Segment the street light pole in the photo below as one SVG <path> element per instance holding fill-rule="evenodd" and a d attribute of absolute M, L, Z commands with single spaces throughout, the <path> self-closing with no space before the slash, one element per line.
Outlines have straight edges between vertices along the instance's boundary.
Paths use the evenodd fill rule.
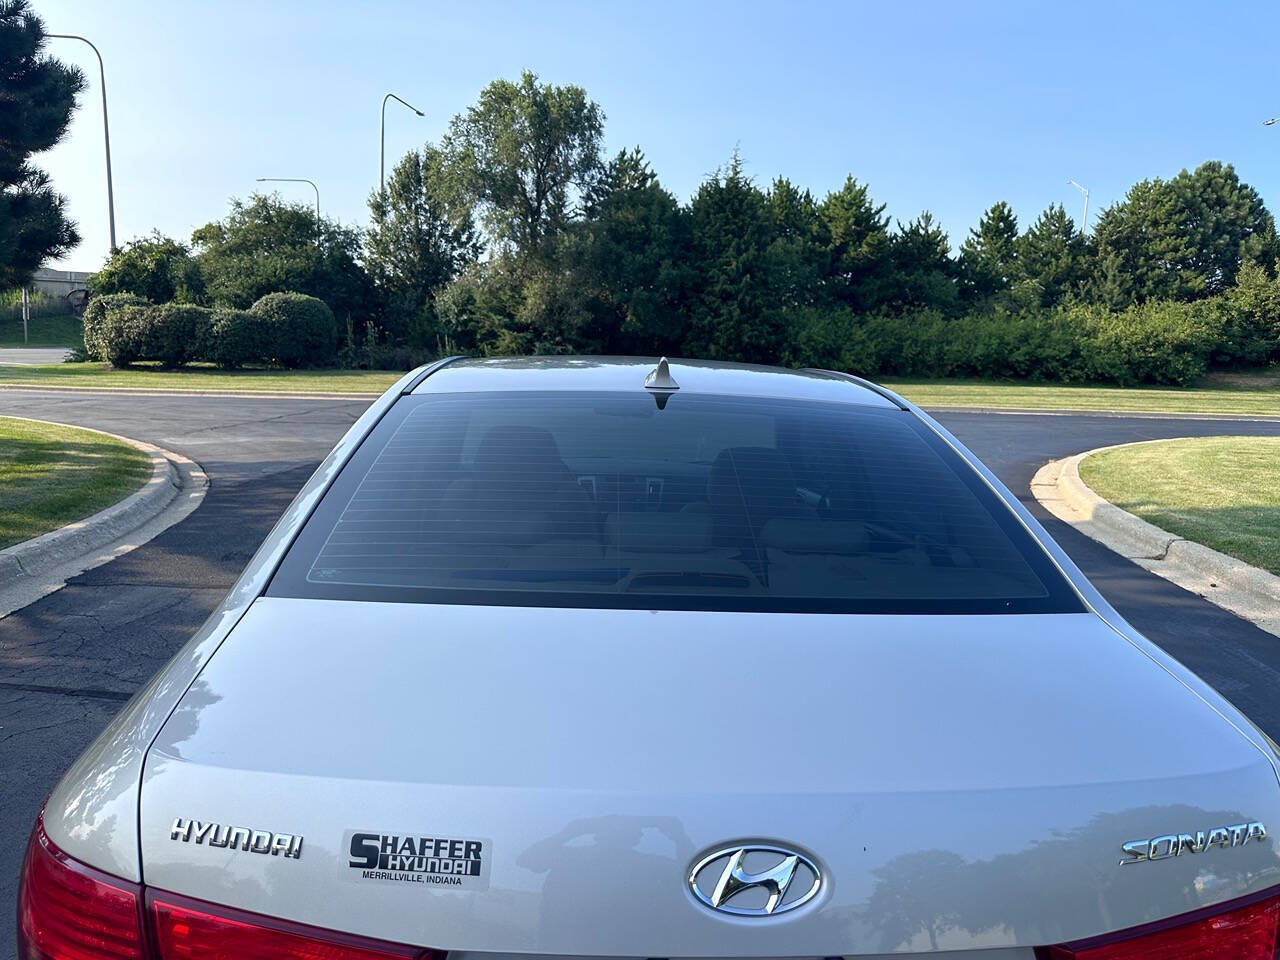
<path fill-rule="evenodd" d="M 47 34 L 51 38 L 79 40 L 89 45 L 97 57 L 100 69 L 100 83 L 103 113 L 104 131 L 104 140 L 106 160 L 107 193 L 109 217 L 110 246 L 112 254 L 117 248 L 110 147 L 106 89 L 105 82 L 105 70 L 102 57 L 97 47 L 85 37 L 77 35 Z"/>
<path fill-rule="evenodd" d="M 1084 197 L 1084 208 L 1082 218 L 1081 231 L 1082 237 L 1086 231 L 1088 211 L 1089 199 L 1089 189 L 1069 178 L 1068 183 L 1072 185 L 1082 192 Z"/>
<path fill-rule="evenodd" d="M 393 99 L 410 109 L 420 117 L 424 116 L 423 112 L 393 93 L 387 93 L 382 100 L 380 130 L 380 194 L 384 191 L 385 169 L 385 116 L 387 101 Z"/>
<path fill-rule="evenodd" d="M 274 182 L 305 183 L 310 184 L 315 192 L 315 203 L 317 226 L 317 238 L 319 238 L 321 232 L 320 209 L 320 196 L 318 187 L 313 181 L 303 178 L 279 178 L 261 177 L 256 179 L 256 182 Z"/>

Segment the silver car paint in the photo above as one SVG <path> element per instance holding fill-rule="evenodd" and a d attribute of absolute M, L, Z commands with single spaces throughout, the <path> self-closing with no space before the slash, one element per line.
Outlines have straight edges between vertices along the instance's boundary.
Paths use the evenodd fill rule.
<path fill-rule="evenodd" d="M 1083 851 L 1102 848 L 1103 839 L 1080 836 L 1080 850 L 1061 840 L 1082 828 L 1087 814 L 1131 815 L 1136 836 L 1160 830 L 1197 830 L 1213 825 L 1181 822 L 1183 812 L 1190 818 L 1240 811 L 1242 817 L 1275 820 L 1277 799 L 1274 756 L 1268 741 L 1214 691 L 1125 624 L 1003 485 L 931 418 L 905 403 L 961 451 L 1038 537 L 1097 614 L 1128 642 L 1104 642 L 1097 620 L 1078 614 L 1079 629 L 1104 658 L 1094 666 L 1109 663 L 1127 648 L 1152 661 L 1146 673 L 1124 658 L 1132 688 L 1111 698 L 1138 721 L 1155 716 L 1165 721 L 1170 710 L 1180 722 L 1148 731 L 1141 745 L 1128 733 L 1116 739 L 1122 727 L 1096 731 L 1096 740 L 1063 738 L 1064 730 L 1047 730 L 1041 722 L 1030 725 L 1043 739 L 1026 743 L 1023 753 L 984 758 L 1002 762 L 995 768 L 982 767 L 986 775 L 998 771 L 1016 781 L 1028 755 L 1038 758 L 1030 767 L 1044 771 L 1044 757 L 1078 758 L 1086 748 L 1096 753 L 1095 781 L 1068 786 L 1050 776 L 1040 784 L 994 786 L 960 782 L 914 794 L 914 800 L 966 797 L 961 807 L 931 803 L 901 829 L 889 833 L 888 845 L 904 856 L 931 851 L 960 856 L 962 866 L 1025 863 L 1032 871 L 1023 881 L 1028 888 L 1061 870 L 1060 856 L 1076 869 L 1077 891 L 1117 882 L 1106 856 L 1095 863 Z M 408 823 L 371 823 L 364 826 L 397 830 L 433 830 L 435 803 L 472 818 L 485 811 L 493 823 L 483 835 L 499 838 L 509 815 L 519 827 L 506 834 L 549 837 L 577 815 L 615 817 L 658 816 L 673 803 L 688 811 L 680 821 L 693 853 L 701 852 L 690 831 L 711 837 L 707 844 L 755 839 L 802 845 L 824 825 L 847 828 L 857 816 L 880 815 L 886 823 L 903 824 L 904 797 L 922 785 L 907 779 L 888 792 L 863 795 L 857 782 L 839 784 L 840 789 L 812 794 L 787 789 L 779 793 L 752 791 L 715 796 L 718 786 L 709 782 L 694 790 L 685 782 L 679 790 L 645 791 L 639 786 L 619 792 L 539 786 L 532 789 L 541 801 L 528 809 L 515 804 L 531 787 L 499 788 L 493 784 L 473 783 L 465 801 L 439 797 L 440 785 L 402 774 L 385 781 L 362 780 L 330 768 L 323 774 L 301 771 L 234 775 L 246 758 L 267 756 L 259 744 L 282 744 L 278 737 L 259 740 L 264 732 L 274 732 L 275 719 L 258 717 L 267 727 L 229 726 L 210 725 L 207 736 L 224 751 L 216 760 L 210 756 L 188 757 L 193 744 L 177 742 L 180 723 L 166 728 L 148 765 L 143 818 L 163 817 L 153 803 L 191 804 L 197 798 L 217 802 L 228 818 L 249 821 L 256 812 L 241 805 L 239 817 L 224 805 L 246 804 L 264 814 L 270 806 L 284 818 L 350 818 L 335 806 L 353 801 L 357 810 L 412 820 Z M 665 891 L 655 894 L 676 912 L 661 918 L 659 931 L 648 931 L 644 939 L 650 943 L 658 932 L 672 946 L 665 955 L 753 956 L 801 954 L 793 936 L 769 933 L 775 924 L 793 935 L 802 921 L 814 943 L 840 929 L 846 935 L 821 953 L 855 952 L 849 938 L 853 936 L 862 952 L 889 949 L 930 949 L 930 932 L 943 949 L 1048 941 L 1125 926 L 1137 915 L 1147 919 L 1174 914 L 1276 882 L 1276 853 L 1271 841 L 1267 845 L 1182 858 L 1129 871 L 1123 888 L 1109 891 L 1116 904 L 1099 895 L 1098 907 L 1073 912 L 1060 903 L 1041 902 L 1042 913 L 1011 906 L 1009 916 L 1024 913 L 1015 927 L 998 926 L 978 931 L 954 927 L 938 932 L 940 914 L 925 905 L 918 916 L 903 918 L 902 923 L 916 923 L 916 933 L 886 948 L 889 937 L 884 930 L 871 927 L 876 917 L 836 911 L 834 901 L 847 884 L 870 884 L 866 870 L 843 882 L 837 879 L 812 907 L 760 923 L 680 911 Z M 241 644 L 241 628 L 213 661 L 210 657 L 264 586 L 291 539 L 327 485 L 368 430 L 405 388 L 422 378 L 419 370 L 400 381 L 360 419 L 304 488 L 268 538 L 220 610 L 147 688 L 139 694 L 77 763 L 54 792 L 46 811 L 46 826 L 55 841 L 73 855 L 107 871 L 136 880 L 140 878 L 135 812 L 142 754 L 193 679 L 208 664 L 201 682 L 223 663 L 241 662 L 232 652 L 242 650 L 253 662 L 241 672 L 249 690 L 262 668 L 253 649 L 268 657 L 274 647 L 260 636 L 254 649 Z M 589 954 L 592 942 L 608 945 L 607 954 L 629 953 L 617 928 L 627 922 L 626 909 L 601 897 L 598 885 L 566 881 L 570 889 L 597 898 L 580 900 L 572 938 L 563 917 L 543 922 L 529 892 L 505 904 L 501 897 L 448 904 L 446 929 L 461 935 L 462 916 L 469 917 L 464 938 L 450 945 L 427 929 L 419 904 L 405 904 L 421 935 L 414 940 L 458 949 L 550 953 Z M 326 904 L 308 896 L 296 873 L 282 875 L 276 861 L 261 863 L 220 862 L 203 871 L 191 862 L 184 882 L 180 859 L 167 849 L 152 851 L 158 841 L 148 833 L 141 839 L 146 852 L 146 882 L 167 878 L 174 889 L 203 889 L 208 898 L 356 931 L 391 937 L 399 910 L 388 907 L 377 914 L 389 924 L 370 924 L 367 917 L 344 918 L 334 914 L 339 904 Z M 1001 699 L 983 685 L 981 665 L 970 656 L 968 671 L 956 675 L 950 688 L 937 682 L 929 687 L 931 694 L 946 691 L 957 706 L 948 714 L 913 689 L 902 696 L 912 707 L 906 715 L 934 718 L 940 748 L 952 742 L 947 733 L 972 704 L 974 679 L 988 697 L 973 716 L 993 716 Z M 318 691 L 334 691 L 335 678 L 311 675 L 312 655 L 304 651 L 281 677 L 286 694 L 276 694 L 275 707 L 286 717 L 291 702 L 323 727 L 325 710 L 310 703 Z M 729 391 L 812 395 L 829 390 L 817 375 L 800 378 L 761 369 Z M 845 729 L 840 743 L 829 743 L 832 754 L 840 747 L 859 749 L 869 742 L 895 742 L 900 731 L 886 729 L 887 718 L 904 716 L 902 704 L 881 701 L 882 713 L 856 729 Z M 310 632 L 323 648 L 355 644 L 367 638 L 378 640 L 361 618 L 339 637 L 331 628 L 338 609 L 353 605 L 317 604 L 332 608 Z M 671 689 L 658 683 L 659 708 L 680 713 L 687 705 L 674 701 L 675 693 L 736 712 L 742 706 L 736 699 L 729 706 L 716 683 L 696 693 L 674 683 Z M 335 843 L 332 837 L 302 829 L 298 823 L 263 823 L 254 826 L 307 834 L 307 870 Z M 753 760 L 786 782 L 797 747 L 773 743 L 774 752 L 753 754 Z M 424 617 L 420 631 L 427 640 L 436 641 L 440 617 L 426 617 L 427 610 L 452 616 L 465 608 L 392 607 L 386 613 Z M 572 364 L 537 361 L 508 371 L 531 378 L 541 389 Z M 919 730 L 913 742 L 922 751 L 913 764 L 903 763 L 905 771 L 924 769 L 926 781 L 939 775 L 937 750 L 923 751 L 926 736 Z M 1182 806 L 1178 824 L 1154 824 L 1139 814 L 1144 804 Z M 243 625 L 245 639 L 259 634 L 252 626 L 275 605 L 318 602 L 258 601 Z M 792 821 L 799 836 L 762 836 L 756 826 L 767 814 L 780 816 L 779 834 Z M 618 765 L 608 758 L 574 755 L 566 771 L 583 761 L 582 773 L 607 771 Z M 819 862 L 851 849 L 857 861 L 857 845 L 838 831 L 840 839 L 827 849 L 811 849 Z M 1079 678 L 1083 687 L 1069 691 L 1072 704 L 1089 710 L 1087 695 L 1100 675 Z M 882 404 L 885 398 L 838 382 L 846 400 Z M 530 614 L 620 614 L 608 611 L 520 611 L 515 611 L 524 628 L 534 621 Z M 432 732 L 429 718 L 418 730 L 401 732 L 406 751 Z M 814 803 L 814 822 L 806 824 L 794 801 L 799 795 Z M 613 718 L 613 702 L 601 703 L 587 728 Z M 725 615 L 628 613 L 632 622 L 651 617 L 721 617 Z M 690 729 L 687 743 L 704 745 L 717 731 Z M 1031 708 L 1021 712 L 1005 707 L 1005 723 L 1019 728 Z M 228 701 L 246 703 L 237 683 L 224 679 Z M 193 718 L 214 706 L 196 708 L 202 689 L 199 683 L 190 690 Z M 423 381 L 418 390 L 445 389 L 445 376 Z M 1243 740 L 1225 733 L 1234 726 L 1257 750 L 1239 752 Z M 1130 759 L 1139 763 L 1140 775 L 1116 773 Z M 510 729 L 521 732 L 531 716 L 508 718 Z M 698 373 L 685 369 L 682 384 L 693 390 Z M 1157 775 L 1151 757 L 1164 759 L 1169 776 Z M 456 901 L 463 894 L 427 894 L 434 901 Z M 587 366 L 607 377 L 609 364 L 592 360 Z M 680 651 L 674 650 L 673 679 L 681 679 Z M 612 873 L 621 878 L 635 862 L 624 854 L 622 868 Z M 453 372 L 475 378 L 471 364 L 459 364 Z M 478 804 L 474 798 L 497 789 L 503 795 Z M 743 804 L 722 816 L 719 809 L 735 798 Z M 985 665 L 1012 672 L 1001 656 Z M 1081 667 L 1085 658 L 1078 649 L 1067 661 Z M 567 800 L 563 807 L 547 809 L 547 798 Z M 174 811 L 169 816 L 200 816 L 200 810 Z M 808 724 L 820 741 L 832 734 Z M 414 798 L 429 795 L 432 807 L 421 807 Z M 859 772 L 887 776 L 890 768 L 878 771 L 863 767 Z M 367 787 L 383 783 L 384 789 L 366 797 Z M 645 898 L 627 883 L 627 897 Z M 726 649 L 729 674 L 735 674 L 733 659 Z M 509 857 L 519 852 L 500 848 L 496 855 Z M 609 915 L 592 916 L 595 903 Z M 680 381 L 682 363 L 675 363 L 672 370 Z M 811 673 L 821 681 L 827 672 L 816 668 Z M 803 748 L 806 739 L 798 734 L 792 742 Z M 274 637 L 295 637 L 292 627 Z M 577 388 L 565 382 L 552 382 L 551 387 Z M 686 867 L 672 854 L 669 866 Z M 1029 633 L 1038 638 L 1042 631 L 1037 623 Z M 821 643 L 805 631 L 805 643 Z M 476 380 L 468 389 L 489 389 Z M 1050 832 L 1033 840 L 1035 828 Z M 1124 838 L 1108 837 L 1105 842 L 1117 845 Z M 342 902 L 352 897 L 348 888 L 340 894 Z M 492 918 L 492 927 L 477 922 L 483 917 Z M 206 818 L 217 819 L 220 814 L 206 809 Z M 785 714 L 787 728 L 792 728 L 793 715 Z M 148 819 L 147 831 L 159 829 Z M 640 956 L 664 952 L 641 950 Z M 189 712 L 179 709 L 175 721 Z M 915 665 L 905 660 L 897 669 Z M 256 766 L 271 766 L 264 758 Z M 714 377 L 706 386 L 715 389 Z"/>
<path fill-rule="evenodd" d="M 1135 925 L 1280 883 L 1280 860 L 1274 840 L 1121 869 L 1121 842 L 1254 819 L 1280 823 L 1280 794 L 1268 760 L 1202 702 L 1094 616 L 885 617 L 379 604 L 264 598 L 256 602 L 177 707 L 149 753 L 140 809 L 145 882 L 163 889 L 311 923 L 448 949 L 614 956 L 832 956 L 928 947 L 924 924 L 950 949 L 1043 944 Z M 713 914 L 688 895 L 684 872 L 704 851 L 742 839 L 795 847 L 820 866 L 829 883 L 813 904 L 763 922 Z M 488 890 L 470 892 L 359 882 L 348 864 L 343 835 L 352 829 L 492 840 Z M 304 856 L 294 861 L 173 842 L 169 832 L 175 816 L 305 835 Z"/>
<path fill-rule="evenodd" d="M 265 539 L 217 610 L 146 686 L 133 696 L 60 780 L 44 806 L 44 826 L 53 842 L 90 866 L 137 883 L 142 877 L 138 854 L 137 815 L 139 787 L 146 750 L 185 691 L 254 599 L 261 593 L 292 539 L 323 493 L 362 440 L 391 405 L 435 364 L 408 373 L 362 414 L 308 480 Z"/>

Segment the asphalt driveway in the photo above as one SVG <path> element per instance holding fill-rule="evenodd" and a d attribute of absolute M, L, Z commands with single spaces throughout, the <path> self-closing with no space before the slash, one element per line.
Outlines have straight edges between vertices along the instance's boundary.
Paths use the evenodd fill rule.
<path fill-rule="evenodd" d="M 85 425 L 156 443 L 199 461 L 211 479 L 204 504 L 190 517 L 132 553 L 75 579 L 66 588 L 0 621 L 0 839 L 0 958 L 13 952 L 13 904 L 22 849 L 36 810 L 65 768 L 137 688 L 168 659 L 219 602 L 274 521 L 328 449 L 363 409 L 364 401 L 158 396 L 0 390 L 0 413 Z M 1046 514 L 1029 495 L 1029 479 L 1044 461 L 1106 444 L 1174 436 L 1237 434 L 1280 435 L 1280 422 L 1095 416 L 954 413 L 939 418 L 996 471 L 1031 507 L 1108 599 L 1135 625 L 1227 695 L 1271 735 L 1280 738 L 1280 640 L 1120 558 Z"/>

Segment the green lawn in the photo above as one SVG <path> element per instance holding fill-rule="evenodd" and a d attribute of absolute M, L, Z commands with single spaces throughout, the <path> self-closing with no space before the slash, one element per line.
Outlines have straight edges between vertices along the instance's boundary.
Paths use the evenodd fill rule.
<path fill-rule="evenodd" d="M 1002 409 L 1038 409 L 1123 412 L 1215 413 L 1280 416 L 1280 367 L 1260 372 L 1212 375 L 1194 388 L 1130 388 L 968 380 L 887 379 L 883 382 L 926 408 L 968 407 Z M 379 394 L 403 374 L 393 371 L 328 370 L 245 370 L 226 372 L 207 365 L 169 371 L 147 366 L 117 371 L 97 362 L 27 366 L 0 366 L 0 385 L 210 391 L 354 394 Z"/>
<path fill-rule="evenodd" d="M 1164 529 L 1280 575 L 1280 437 L 1212 437 L 1146 444 L 1098 453 L 1081 461 L 1081 478 L 1102 497 Z"/>
<path fill-rule="evenodd" d="M 0 347 L 64 347 L 73 348 L 82 345 L 83 335 L 79 318 L 72 314 L 38 315 L 31 317 L 28 326 L 29 341 L 24 344 L 21 316 L 11 316 L 8 308 L 0 307 Z"/>
<path fill-rule="evenodd" d="M 115 503 L 137 489 L 152 473 L 149 458 L 135 449 L 103 435 L 84 430 L 0 416 L 0 549 L 33 537 L 88 516 Z"/>
<path fill-rule="evenodd" d="M 1069 410 L 1113 412 L 1217 413 L 1280 416 L 1280 369 L 1273 368 L 1265 371 L 1236 374 L 1213 374 L 1192 388 L 1150 387 L 1128 388 L 1096 385 L 1085 386 L 1042 383 L 953 380 L 884 379 L 884 384 L 925 408 L 959 407 Z"/>

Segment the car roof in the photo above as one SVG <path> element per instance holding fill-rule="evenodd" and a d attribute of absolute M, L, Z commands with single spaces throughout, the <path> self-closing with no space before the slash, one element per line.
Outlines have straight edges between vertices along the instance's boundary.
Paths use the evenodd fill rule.
<path fill-rule="evenodd" d="M 416 394 L 512 391 L 615 391 L 644 390 L 646 377 L 654 368 L 659 358 L 580 356 L 541 356 L 533 357 L 462 358 L 441 366 L 420 382 L 412 392 Z M 898 406 L 892 399 L 870 387 L 828 371 L 792 370 L 768 366 L 676 358 L 669 361 L 670 374 L 682 392 L 734 396 L 754 396 L 831 401 L 894 408 Z"/>

